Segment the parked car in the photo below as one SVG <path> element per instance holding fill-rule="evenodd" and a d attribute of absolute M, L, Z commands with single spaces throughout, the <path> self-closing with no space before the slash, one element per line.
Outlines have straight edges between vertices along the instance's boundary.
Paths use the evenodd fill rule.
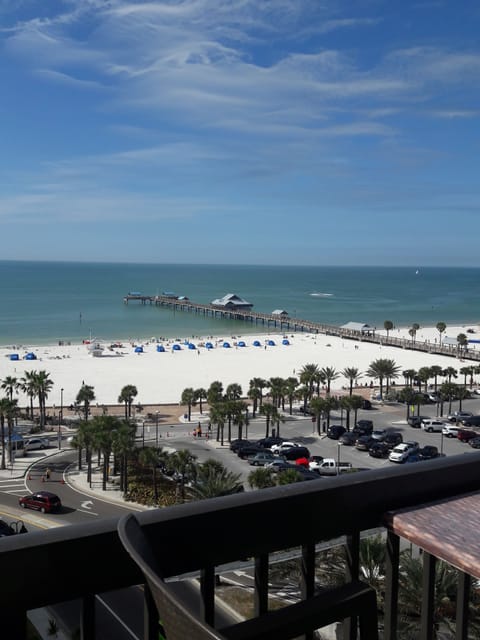
<path fill-rule="evenodd" d="M 390 447 L 384 442 L 375 441 L 371 446 L 369 450 L 369 455 L 376 458 L 383 458 L 387 457 L 390 451 Z"/>
<path fill-rule="evenodd" d="M 351 446 L 355 445 L 357 438 L 357 434 L 351 431 L 346 431 L 346 432 L 342 434 L 339 438 L 339 442 L 344 445 L 347 446 Z"/>
<path fill-rule="evenodd" d="M 439 396 L 438 392 L 433 391 L 428 393 L 428 396 L 431 402 L 436 403 L 441 401 L 440 394 Z"/>
<path fill-rule="evenodd" d="M 400 444 L 393 448 L 389 455 L 389 460 L 398 463 L 402 463 L 406 461 L 407 457 L 414 453 L 418 452 L 419 446 L 417 442 L 413 441 L 408 441 Z"/>
<path fill-rule="evenodd" d="M 369 399 L 364 399 L 361 408 L 364 410 L 371 410 L 372 408 L 372 404 Z"/>
<path fill-rule="evenodd" d="M 270 451 L 259 445 L 255 443 L 249 444 L 238 448 L 237 453 L 238 457 L 242 459 L 246 459 L 250 456 L 266 451 Z"/>
<path fill-rule="evenodd" d="M 24 451 L 39 450 L 43 450 L 49 447 L 50 445 L 48 438 L 34 437 L 36 438 L 30 438 L 24 442 Z"/>
<path fill-rule="evenodd" d="M 346 428 L 341 425 L 330 425 L 327 430 L 327 436 L 332 439 L 338 440 L 340 436 L 344 434 L 346 432 Z"/>
<path fill-rule="evenodd" d="M 370 448 L 376 441 L 372 436 L 368 435 L 362 435 L 358 437 L 358 438 L 355 445 L 356 449 L 363 451 L 368 451 Z"/>
<path fill-rule="evenodd" d="M 426 460 L 433 459 L 439 456 L 438 448 L 435 446 L 431 445 L 427 445 L 419 449 L 418 454 L 419 458 L 422 460 Z"/>
<path fill-rule="evenodd" d="M 459 429 L 457 436 L 458 439 L 463 442 L 467 442 L 475 438 L 480 436 L 478 432 L 468 429 Z"/>
<path fill-rule="evenodd" d="M 373 421 L 364 419 L 362 419 L 357 421 L 353 430 L 355 432 L 361 435 L 370 435 L 374 429 Z"/>
<path fill-rule="evenodd" d="M 442 430 L 445 425 L 444 421 L 433 419 L 423 419 L 421 425 L 422 430 L 426 431 L 430 433 L 435 432 L 442 432 Z"/>
<path fill-rule="evenodd" d="M 311 455 L 309 449 L 306 447 L 300 446 L 296 446 L 282 452 L 282 457 L 286 460 L 296 460 L 299 458 L 305 458 L 310 459 Z"/>
<path fill-rule="evenodd" d="M 262 438 L 256 441 L 255 445 L 256 444 L 266 449 L 270 449 L 271 445 L 281 444 L 284 440 L 285 439 L 278 436 L 270 436 L 268 437 Z"/>
<path fill-rule="evenodd" d="M 230 450 L 235 453 L 238 453 L 238 450 L 245 446 L 251 445 L 255 443 L 254 442 L 249 440 L 241 439 L 234 439 L 230 444 Z"/>
<path fill-rule="evenodd" d="M 388 433 L 386 429 L 375 429 L 377 430 L 373 430 L 371 435 L 373 439 L 380 442 L 384 440 L 387 434 Z"/>
<path fill-rule="evenodd" d="M 455 425 L 445 424 L 442 430 L 442 434 L 447 437 L 452 438 L 456 438 L 460 429 L 460 427 Z"/>
<path fill-rule="evenodd" d="M 251 466 L 264 466 L 274 461 L 276 457 L 270 452 L 264 451 L 248 457 L 248 461 Z"/>
<path fill-rule="evenodd" d="M 470 418 L 474 415 L 470 412 L 464 411 L 455 411 L 455 412 L 448 414 L 447 418 L 450 422 L 454 423 L 459 422 L 465 419 Z"/>
<path fill-rule="evenodd" d="M 421 426 L 422 420 L 427 419 L 429 418 L 426 416 L 417 415 L 419 416 L 409 416 L 407 420 L 408 424 L 414 428 L 420 428 Z"/>
<path fill-rule="evenodd" d="M 276 473 L 289 469 L 297 469 L 298 465 L 296 465 L 279 458 L 278 458 L 271 462 L 265 465 L 265 467 L 271 470 Z"/>
<path fill-rule="evenodd" d="M 475 415 L 470 417 L 462 419 L 461 422 L 463 426 L 468 427 L 473 427 L 480 426 L 480 416 Z"/>
<path fill-rule="evenodd" d="M 397 432 L 389 432 L 385 437 L 383 442 L 388 446 L 390 450 L 392 449 L 399 444 L 403 442 L 403 437 L 401 433 Z"/>
<path fill-rule="evenodd" d="M 270 448 L 273 454 L 281 454 L 283 450 L 285 450 L 289 449 L 293 447 L 299 447 L 298 443 L 297 443 L 290 441 L 284 441 L 284 442 L 277 444 L 272 445 Z"/>
<path fill-rule="evenodd" d="M 61 510 L 62 507 L 60 499 L 57 495 L 46 491 L 38 491 L 38 492 L 19 498 L 19 506 L 23 508 L 28 508 L 37 510 L 43 513 L 57 512 Z"/>
<path fill-rule="evenodd" d="M 480 449 L 480 437 L 475 437 L 477 438 L 470 439 L 469 442 L 468 442 L 471 447 L 475 449 Z"/>

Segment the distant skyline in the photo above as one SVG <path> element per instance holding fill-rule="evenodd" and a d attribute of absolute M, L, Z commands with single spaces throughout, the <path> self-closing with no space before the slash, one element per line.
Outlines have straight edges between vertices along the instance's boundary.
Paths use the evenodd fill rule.
<path fill-rule="evenodd" d="M 480 266 L 477 244 L 480 227 L 480 42 L 480 4 L 472 1 L 422 0 L 415 2 L 316 0 L 173 0 L 146 2 L 124 0 L 0 0 L 1 91 L 0 108 L 1 159 L 0 226 L 2 260 L 29 260 L 217 264 Z"/>

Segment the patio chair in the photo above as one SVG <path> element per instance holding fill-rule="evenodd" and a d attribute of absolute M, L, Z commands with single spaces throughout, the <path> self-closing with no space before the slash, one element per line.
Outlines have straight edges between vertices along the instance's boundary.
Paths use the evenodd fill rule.
<path fill-rule="evenodd" d="M 169 583 L 165 581 L 159 573 L 153 550 L 136 517 L 131 513 L 119 520 L 118 533 L 123 546 L 142 572 L 156 606 L 167 640 L 288 640 L 340 620 L 355 616 L 359 618 L 360 636 L 362 640 L 378 640 L 377 607 L 375 591 L 364 583 L 357 581 L 348 583 L 340 587 L 324 591 L 315 596 L 278 610 L 269 612 L 263 615 L 219 629 L 214 628 L 194 616 L 177 597 Z"/>

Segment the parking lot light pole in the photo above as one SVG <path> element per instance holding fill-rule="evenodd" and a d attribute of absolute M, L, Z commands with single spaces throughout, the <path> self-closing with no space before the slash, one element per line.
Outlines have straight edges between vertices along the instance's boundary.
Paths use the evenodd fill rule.
<path fill-rule="evenodd" d="M 63 393 L 64 389 L 62 387 L 60 391 L 61 395 L 61 401 L 59 414 L 58 431 L 58 448 L 61 449 L 61 425 L 63 421 Z"/>
<path fill-rule="evenodd" d="M 158 448 L 159 440 L 158 426 L 159 416 L 159 411 L 156 411 L 155 415 L 156 423 L 156 445 Z"/>
<path fill-rule="evenodd" d="M 341 474 L 340 473 L 340 452 L 342 444 L 341 442 L 337 442 L 337 475 Z"/>
<path fill-rule="evenodd" d="M 441 450 L 440 452 L 442 456 L 443 454 L 443 447 L 444 439 L 443 428 L 442 426 L 441 437 Z"/>

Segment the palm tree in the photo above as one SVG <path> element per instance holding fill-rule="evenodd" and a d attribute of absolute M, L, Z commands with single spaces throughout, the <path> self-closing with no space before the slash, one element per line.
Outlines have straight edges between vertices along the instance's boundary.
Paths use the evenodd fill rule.
<path fill-rule="evenodd" d="M 87 422 L 90 411 L 90 407 L 91 403 L 95 398 L 94 387 L 90 385 L 82 384 L 82 386 L 77 394 L 76 399 L 76 403 L 79 405 L 83 405 L 83 414 L 85 422 Z"/>
<path fill-rule="evenodd" d="M 118 403 L 125 403 L 125 420 L 131 419 L 131 409 L 133 402 L 134 398 L 138 395 L 138 391 L 135 385 L 125 385 L 122 389 L 120 394 L 118 398 Z"/>
<path fill-rule="evenodd" d="M 302 482 L 303 478 L 300 472 L 295 469 L 286 469 L 278 474 L 277 483 L 281 485 L 291 484 L 297 482 Z"/>
<path fill-rule="evenodd" d="M 259 413 L 265 416 L 266 420 L 266 432 L 265 437 L 269 437 L 270 428 L 270 424 L 280 419 L 280 414 L 279 416 L 278 409 L 272 403 L 268 403 L 264 402 L 261 407 Z"/>
<path fill-rule="evenodd" d="M 347 367 L 341 371 L 341 375 L 342 375 L 349 380 L 349 395 L 352 396 L 353 391 L 353 387 L 357 380 L 357 379 L 361 377 L 361 374 L 358 368 L 352 367 Z"/>
<path fill-rule="evenodd" d="M 321 431 L 320 424 L 322 416 L 326 409 L 327 404 L 325 399 L 321 397 L 316 397 L 311 400 L 310 409 L 316 419 L 317 434 L 321 436 Z"/>
<path fill-rule="evenodd" d="M 289 414 L 292 415 L 293 411 L 293 401 L 296 395 L 297 388 L 299 383 L 297 377 L 288 377 L 285 381 L 284 391 L 289 403 Z"/>
<path fill-rule="evenodd" d="M 306 412 L 308 400 L 313 396 L 313 391 L 316 384 L 318 384 L 320 377 L 320 370 L 317 364 L 311 363 L 303 366 L 299 373 L 299 380 L 302 385 L 304 385 L 308 392 L 304 396 L 304 411 Z"/>
<path fill-rule="evenodd" d="M 459 387 L 455 384 L 450 382 L 446 382 L 441 385 L 440 390 L 441 395 L 442 399 L 448 400 L 449 404 L 448 413 L 451 413 L 452 409 L 452 402 L 457 396 Z"/>
<path fill-rule="evenodd" d="M 168 464 L 171 469 L 176 472 L 180 489 L 181 502 L 185 502 L 185 486 L 187 479 L 196 475 L 196 467 L 195 462 L 197 457 L 188 450 L 184 449 L 174 452 L 168 459 Z"/>
<path fill-rule="evenodd" d="M 226 414 L 226 410 L 225 403 L 217 402 L 210 406 L 210 420 L 211 424 L 217 426 L 217 433 L 216 437 L 217 441 L 221 440 L 220 441 L 222 447 L 224 443 L 224 429 Z"/>
<path fill-rule="evenodd" d="M 435 365 L 434 365 L 430 367 L 431 377 L 435 378 L 434 379 L 434 388 L 435 392 L 437 391 L 438 381 L 438 376 L 442 375 L 443 370 L 441 366 Z"/>
<path fill-rule="evenodd" d="M 5 391 L 6 391 L 9 399 L 11 402 L 13 399 L 13 393 L 19 388 L 20 384 L 19 380 L 16 378 L 11 376 L 7 376 L 6 378 L 1 381 L 0 388 Z"/>
<path fill-rule="evenodd" d="M 387 340 L 389 336 L 389 331 L 391 331 L 394 327 L 393 321 L 387 320 L 385 321 L 384 322 L 384 327 L 386 331 L 387 335 Z"/>
<path fill-rule="evenodd" d="M 362 396 L 358 395 L 352 395 L 349 399 L 351 408 L 354 412 L 354 424 L 356 424 L 358 415 L 358 410 L 362 408 L 364 403 L 364 399 Z"/>
<path fill-rule="evenodd" d="M 417 376 L 417 371 L 413 369 L 407 369 L 402 372 L 402 376 L 403 376 L 405 380 L 405 384 L 409 386 L 413 386 L 413 382 L 414 380 Z"/>
<path fill-rule="evenodd" d="M 262 378 L 257 377 L 250 380 L 250 385 L 249 397 L 254 398 L 255 411 L 257 407 L 255 402 L 255 398 L 259 399 L 258 400 L 258 406 L 261 407 L 263 402 L 263 389 L 267 387 L 268 385 L 267 381 Z M 255 389 L 257 391 L 250 395 Z"/>
<path fill-rule="evenodd" d="M 447 378 L 449 384 L 450 382 L 451 384 L 452 378 L 457 378 L 457 371 L 458 370 L 453 367 L 448 367 L 443 370 L 442 375 Z"/>
<path fill-rule="evenodd" d="M 331 411 L 338 408 L 338 399 L 334 397 L 330 396 L 329 396 L 325 398 L 324 412 L 326 416 L 327 427 L 327 431 L 330 425 L 330 417 Z"/>
<path fill-rule="evenodd" d="M 6 469 L 5 449 L 5 445 L 7 442 L 10 462 L 12 459 L 12 454 L 11 450 L 12 442 L 11 438 L 13 429 L 13 418 L 17 409 L 17 400 L 11 400 L 7 397 L 0 399 L 0 436 L 2 441 L 1 446 L 2 446 L 1 461 L 1 469 Z M 5 422 L 7 422 L 7 438 L 5 434 Z"/>
<path fill-rule="evenodd" d="M 456 397 L 459 401 L 459 411 L 463 410 L 462 409 L 462 402 L 464 399 L 468 399 L 470 396 L 470 392 L 464 387 L 459 386 L 457 385 Z"/>
<path fill-rule="evenodd" d="M 35 374 L 35 391 L 39 401 L 40 423 L 41 428 L 45 427 L 46 407 L 46 399 L 54 384 L 50 378 L 50 374 L 43 370 L 42 370 Z"/>
<path fill-rule="evenodd" d="M 207 391 L 203 388 L 199 388 L 195 390 L 195 401 L 199 401 L 199 409 L 201 415 L 203 412 L 203 407 L 202 402 L 206 400 L 207 400 Z"/>
<path fill-rule="evenodd" d="M 464 350 L 465 353 L 467 351 L 468 343 L 468 339 L 466 335 L 467 334 L 461 333 L 457 335 L 457 342 L 459 351 Z"/>
<path fill-rule="evenodd" d="M 260 467 L 249 473 L 247 481 L 249 485 L 252 489 L 263 489 L 275 486 L 275 480 L 273 474 L 271 470 L 265 467 Z"/>
<path fill-rule="evenodd" d="M 22 392 L 26 394 L 29 399 L 30 409 L 29 414 L 31 419 L 33 420 L 33 400 L 36 395 L 36 371 L 32 370 L 33 371 L 26 371 L 24 376 L 21 378 L 19 387 Z M 28 416 L 28 410 L 27 413 Z"/>
<path fill-rule="evenodd" d="M 425 394 L 427 392 L 428 382 L 429 380 L 432 376 L 430 367 L 421 367 L 418 372 L 416 376 L 419 386 L 419 391 L 422 382 L 424 385 L 424 390 Z"/>
<path fill-rule="evenodd" d="M 121 424 L 117 417 L 104 415 L 106 416 L 96 416 L 90 423 L 90 428 L 92 432 L 92 448 L 98 450 L 103 457 L 102 472 L 102 490 L 106 491 L 109 472 L 110 457 L 112 452 L 114 435 L 115 431 L 119 428 Z"/>
<path fill-rule="evenodd" d="M 127 422 L 123 422 L 118 428 L 113 435 L 112 449 L 114 454 L 114 471 L 116 468 L 118 458 L 120 461 L 120 488 L 123 492 L 127 492 L 128 488 L 128 458 L 135 449 L 135 434 L 136 430 L 135 426 Z"/>
<path fill-rule="evenodd" d="M 389 381 L 394 378 L 398 377 L 400 368 L 395 363 L 393 359 L 377 359 L 371 363 L 366 373 L 366 375 L 379 380 L 380 392 L 380 396 L 383 397 L 383 383 L 386 379 L 386 390 L 388 394 Z"/>
<path fill-rule="evenodd" d="M 401 389 L 398 395 L 398 401 L 406 403 L 406 419 L 408 419 L 410 415 L 411 407 L 413 407 L 416 403 L 417 398 L 418 394 L 410 387 L 406 387 Z"/>
<path fill-rule="evenodd" d="M 439 334 L 439 343 L 441 346 L 442 340 L 442 334 L 445 332 L 446 328 L 447 325 L 443 322 L 438 322 L 436 325 L 436 329 L 438 330 Z"/>
<path fill-rule="evenodd" d="M 323 367 L 320 372 L 320 376 L 326 381 L 327 387 L 326 393 L 329 395 L 330 393 L 331 384 L 334 380 L 338 379 L 340 374 L 332 367 Z"/>
<path fill-rule="evenodd" d="M 219 381 L 215 381 L 211 383 L 209 388 L 207 392 L 207 401 L 210 406 L 216 403 L 221 401 L 223 397 L 223 383 Z"/>
<path fill-rule="evenodd" d="M 416 330 L 413 327 L 408 330 L 408 332 L 409 334 L 412 339 L 412 343 L 416 342 L 415 341 L 416 334 Z"/>
<path fill-rule="evenodd" d="M 158 492 L 157 471 L 159 463 L 162 461 L 161 449 L 157 449 L 153 447 L 145 447 L 139 451 L 139 461 L 141 465 L 151 470 L 152 474 L 152 483 L 153 487 L 155 504 L 158 504 Z"/>
<path fill-rule="evenodd" d="M 463 383 L 466 388 L 467 385 L 467 377 L 470 377 L 470 386 L 474 385 L 473 384 L 473 379 L 474 367 L 472 366 L 468 366 L 460 368 L 459 373 L 463 375 L 464 377 L 464 381 Z"/>
<path fill-rule="evenodd" d="M 205 499 L 229 495 L 243 491 L 243 485 L 240 481 L 240 474 L 236 474 L 226 469 L 222 464 L 215 460 L 209 459 L 202 464 L 197 466 L 197 471 L 195 480 L 192 487 L 190 488 L 190 492 L 194 498 L 201 499 Z"/>
<path fill-rule="evenodd" d="M 273 405 L 277 407 L 277 408 L 281 406 L 283 398 L 284 386 L 284 382 L 283 378 L 279 377 L 273 377 L 269 379 L 268 384 L 270 388 L 270 395 Z"/>
<path fill-rule="evenodd" d="M 239 400 L 242 396 L 242 390 L 241 386 L 237 383 L 232 383 L 227 386 L 225 393 L 225 398 L 229 400 Z"/>
<path fill-rule="evenodd" d="M 187 406 L 188 412 L 188 420 L 190 423 L 191 417 L 191 413 L 192 405 L 194 405 L 196 401 L 194 388 L 189 387 L 183 390 L 181 397 L 181 404 Z"/>

